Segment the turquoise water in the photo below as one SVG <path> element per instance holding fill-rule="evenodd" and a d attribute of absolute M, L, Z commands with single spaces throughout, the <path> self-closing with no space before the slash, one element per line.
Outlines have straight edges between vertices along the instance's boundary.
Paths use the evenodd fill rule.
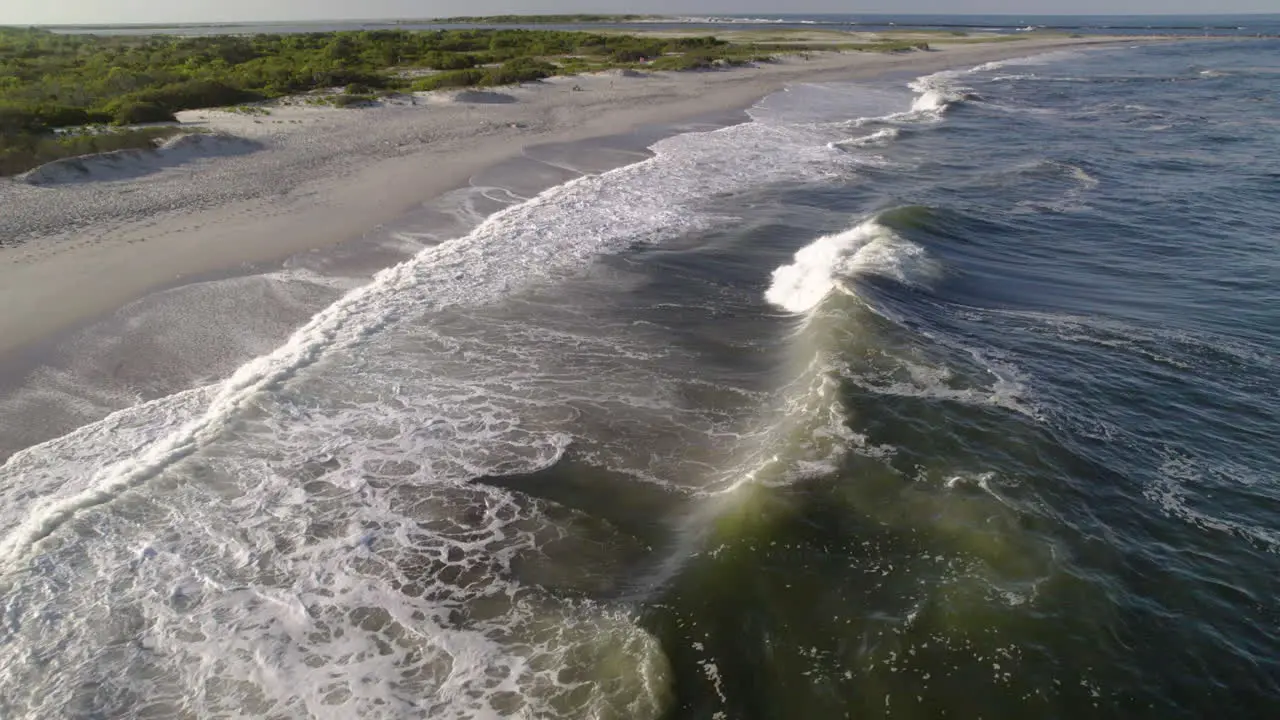
<path fill-rule="evenodd" d="M 1272 40 L 1170 44 L 1061 53 L 914 78 L 794 86 L 757 104 L 744 123 L 659 139 L 650 160 L 574 180 L 499 212 L 469 234 L 431 246 L 320 313 L 278 350 L 243 367 L 228 381 L 141 405 L 14 456 L 0 469 L 0 715 L 7 717 L 436 717 L 448 718 L 1269 717 L 1280 711 L 1277 330 L 1280 44 Z"/>

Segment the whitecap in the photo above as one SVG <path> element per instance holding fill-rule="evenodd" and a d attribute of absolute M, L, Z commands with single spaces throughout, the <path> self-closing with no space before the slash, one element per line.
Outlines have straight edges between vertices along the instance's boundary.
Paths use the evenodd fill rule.
<path fill-rule="evenodd" d="M 940 275 L 940 267 L 922 247 L 903 238 L 889 228 L 871 218 L 844 232 L 821 237 L 796 252 L 793 262 L 775 269 L 765 297 L 772 304 L 789 312 L 802 313 L 815 307 L 844 280 L 861 275 L 877 275 L 889 278 L 905 285 L 922 286 Z"/>

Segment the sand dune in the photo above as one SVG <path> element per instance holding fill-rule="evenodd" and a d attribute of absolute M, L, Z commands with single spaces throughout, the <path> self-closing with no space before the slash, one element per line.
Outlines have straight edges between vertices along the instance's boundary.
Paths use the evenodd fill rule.
<path fill-rule="evenodd" d="M 249 139 L 223 134 L 190 133 L 170 138 L 155 150 L 129 149 L 63 159 L 45 164 L 19 176 L 18 181 L 37 186 L 75 183 L 129 180 L 153 174 L 169 168 L 207 159 L 252 153 L 263 148 L 262 144 Z"/>

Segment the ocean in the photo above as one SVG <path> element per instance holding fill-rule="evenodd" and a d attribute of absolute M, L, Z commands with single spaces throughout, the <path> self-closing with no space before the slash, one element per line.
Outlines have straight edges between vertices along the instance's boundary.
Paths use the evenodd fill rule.
<path fill-rule="evenodd" d="M 216 383 L 145 402 L 9 457 L 0 474 L 0 718 L 632 718 L 721 720 L 790 718 L 1135 718 L 1272 717 L 1280 713 L 1280 371 L 1280 202 L 1280 40 L 1172 42 L 1062 52 L 915 77 L 789 86 L 738 117 L 620 142 L 649 147 L 644 159 L 608 169 L 564 168 L 563 182 L 532 196 L 489 192 L 483 219 L 454 234 L 401 226 L 419 251 L 315 315 L 284 344 Z"/>
<path fill-rule="evenodd" d="M 898 32 L 921 31 L 954 34 L 1013 34 L 1037 30 L 1097 35 L 1204 36 L 1280 36 L 1280 14 L 1116 15 L 1045 15 L 1023 14 L 984 15 L 862 14 L 803 14 L 660 17 L 638 22 L 503 24 L 468 23 L 463 24 L 407 19 L 385 19 L 243 23 L 48 26 L 53 32 L 122 35 L 205 35 L 269 33 L 282 34 L 370 30 L 448 30 L 485 28 L 580 31 L 587 30 L 637 31 L 740 30 L 826 30 L 872 32 Z"/>

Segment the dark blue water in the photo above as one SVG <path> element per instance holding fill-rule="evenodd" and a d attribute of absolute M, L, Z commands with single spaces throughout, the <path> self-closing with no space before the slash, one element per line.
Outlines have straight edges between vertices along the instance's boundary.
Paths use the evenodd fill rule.
<path fill-rule="evenodd" d="M 768 247 L 804 281 L 775 274 L 768 298 L 806 317 L 796 332 L 826 363 L 858 451 L 762 500 L 769 530 L 733 540 L 675 584 L 659 616 L 667 634 L 691 637 L 678 627 L 710 625 L 729 717 L 1269 717 L 1280 711 L 1280 438 L 1280 42 L 1166 45 L 1049 56 L 931 77 L 916 85 L 947 102 L 936 119 L 921 113 L 859 124 L 841 147 L 879 159 L 847 180 L 785 188 L 753 200 L 774 210 L 773 220 L 736 251 L 755 265 Z M 802 105 L 829 123 L 842 101 L 853 107 L 873 91 L 830 86 L 795 89 L 777 114 L 794 122 Z M 705 687 L 688 693 L 685 717 L 713 717 Z M 784 238 L 832 233 L 789 259 Z M 866 218 L 850 232 L 833 219 L 843 212 Z M 803 291 L 831 280 L 820 299 Z M 874 131 L 896 135 L 892 140 L 861 140 Z"/>

